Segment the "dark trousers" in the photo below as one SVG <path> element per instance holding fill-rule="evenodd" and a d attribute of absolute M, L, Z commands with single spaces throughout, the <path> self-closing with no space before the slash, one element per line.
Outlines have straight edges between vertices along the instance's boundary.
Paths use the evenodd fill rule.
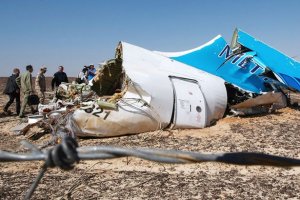
<path fill-rule="evenodd" d="M 9 100 L 6 105 L 5 104 L 4 111 L 6 111 L 7 112 L 9 107 L 14 101 L 16 98 L 16 111 L 18 115 L 20 112 L 20 93 L 12 93 L 10 94 L 9 95 Z"/>

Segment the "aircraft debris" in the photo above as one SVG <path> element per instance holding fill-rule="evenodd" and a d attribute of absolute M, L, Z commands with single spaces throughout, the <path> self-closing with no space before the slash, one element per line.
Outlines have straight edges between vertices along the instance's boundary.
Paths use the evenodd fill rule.
<path fill-rule="evenodd" d="M 53 130 L 62 130 L 70 135 L 82 137 L 108 137 L 152 131 L 169 128 L 202 128 L 212 125 L 226 114 L 241 115 L 248 115 L 272 112 L 276 110 L 287 106 L 289 102 L 289 91 L 300 91 L 300 64 L 294 60 L 240 30 L 236 29 L 234 33 L 232 42 L 229 46 L 220 35 L 204 45 L 188 51 L 171 53 L 165 52 L 152 51 L 124 42 L 120 42 L 116 49 L 116 58 L 107 61 L 98 69 L 95 76 L 88 84 L 61 84 L 58 89 L 55 101 L 46 105 L 39 105 L 39 112 L 47 119 Z"/>

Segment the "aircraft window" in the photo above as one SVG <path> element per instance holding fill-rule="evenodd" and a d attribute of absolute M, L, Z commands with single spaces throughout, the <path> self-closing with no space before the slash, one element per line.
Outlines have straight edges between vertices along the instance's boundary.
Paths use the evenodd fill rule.
<path fill-rule="evenodd" d="M 200 113 L 202 110 L 200 106 L 196 106 L 196 111 Z"/>

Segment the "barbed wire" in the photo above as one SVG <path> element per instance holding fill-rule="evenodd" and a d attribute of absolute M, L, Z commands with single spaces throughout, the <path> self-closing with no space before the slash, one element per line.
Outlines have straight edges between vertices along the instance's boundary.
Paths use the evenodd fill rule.
<path fill-rule="evenodd" d="M 149 149 L 137 147 L 135 148 L 128 148 L 108 146 L 89 146 L 79 147 L 76 141 L 71 137 L 64 137 L 62 143 L 57 145 L 51 149 L 42 151 L 37 148 L 28 142 L 23 141 L 23 145 L 32 150 L 30 153 L 24 154 L 2 151 L 0 149 L 0 162 L 36 161 L 41 160 L 45 161 L 37 177 L 26 194 L 25 199 L 29 199 L 32 195 L 38 184 L 48 167 L 58 167 L 64 170 L 70 170 L 81 160 L 96 160 L 109 159 L 132 156 L 151 161 L 166 163 L 171 163 L 175 164 L 209 162 L 217 162 L 240 165 L 259 165 L 281 167 L 291 167 L 300 166 L 300 159 L 289 158 L 262 153 L 252 152 L 217 153 L 204 153 L 176 150 L 171 150 Z"/>

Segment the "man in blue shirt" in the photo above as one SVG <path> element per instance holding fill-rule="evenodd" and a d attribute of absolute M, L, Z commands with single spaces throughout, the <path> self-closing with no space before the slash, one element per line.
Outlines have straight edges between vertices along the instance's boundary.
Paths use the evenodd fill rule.
<path fill-rule="evenodd" d="M 93 64 L 92 63 L 89 67 L 88 74 L 88 80 L 89 82 L 92 78 L 93 80 L 94 75 L 95 77 L 96 70 Z"/>

